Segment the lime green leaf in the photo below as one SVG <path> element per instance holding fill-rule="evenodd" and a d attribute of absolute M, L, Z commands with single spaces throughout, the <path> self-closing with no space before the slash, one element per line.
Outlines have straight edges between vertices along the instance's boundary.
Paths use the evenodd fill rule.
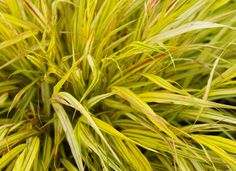
<path fill-rule="evenodd" d="M 27 144 L 23 144 L 19 145 L 15 147 L 8 152 L 0 158 L 0 169 L 2 169 L 7 166 L 8 163 L 12 161 L 15 157 L 25 149 L 26 145 Z"/>
<path fill-rule="evenodd" d="M 0 49 L 2 49 L 8 47 L 17 43 L 23 40 L 33 36 L 34 35 L 38 34 L 37 33 L 36 31 L 27 31 L 25 32 L 20 34 L 15 37 L 12 38 L 12 39 L 4 41 L 0 43 Z"/>
<path fill-rule="evenodd" d="M 217 108 L 236 109 L 236 107 L 234 106 L 222 104 L 201 99 L 189 96 L 185 96 L 176 94 L 168 93 L 149 92 L 145 92 L 147 93 L 142 93 L 138 96 L 146 102 L 155 102 L 159 103 L 176 104 L 190 106 L 202 107 Z"/>
<path fill-rule="evenodd" d="M 159 86 L 163 88 L 172 92 L 173 92 L 181 94 L 186 94 L 184 95 L 189 94 L 184 90 L 180 90 L 182 89 L 177 88 L 169 83 L 168 81 L 156 75 L 150 74 L 143 74 L 143 76 L 147 78 Z"/>
<path fill-rule="evenodd" d="M 83 114 L 91 125 L 92 127 L 97 133 L 105 143 L 111 152 L 113 153 L 114 157 L 116 157 L 117 161 L 121 162 L 120 161 L 118 157 L 109 144 L 106 140 L 102 133 L 99 129 L 94 121 L 91 116 L 91 113 L 78 101 L 71 95 L 69 93 L 63 92 L 59 92 L 58 95 L 53 98 L 58 102 L 62 103 L 68 106 L 72 107 L 77 110 L 81 112 L 81 114 Z"/>
<path fill-rule="evenodd" d="M 30 171 L 32 167 L 34 160 L 39 160 L 37 159 L 36 158 L 39 151 L 40 143 L 40 141 L 38 137 L 34 137 L 30 143 L 29 149 L 27 150 L 27 154 L 25 158 L 24 159 L 24 164 L 23 162 L 22 170 L 26 171 Z"/>
<path fill-rule="evenodd" d="M 28 89 L 32 87 L 38 80 L 37 78 L 36 80 L 35 80 L 28 85 L 26 86 L 18 92 L 14 98 L 12 103 L 10 107 L 9 108 L 8 112 L 10 112 L 15 106 L 18 102 Z"/>
<path fill-rule="evenodd" d="M 135 94 L 127 88 L 123 87 L 113 87 L 113 92 L 128 101 L 138 109 L 139 109 L 140 112 L 144 113 L 151 122 L 152 122 L 160 129 L 172 138 L 174 139 L 178 139 L 175 134 L 171 131 L 169 126 L 170 126 L 164 119 L 156 114 L 151 108 L 148 104 L 147 104 Z"/>
<path fill-rule="evenodd" d="M 72 171 L 78 171 L 74 165 L 69 161 L 67 159 L 63 158 L 64 159 L 61 159 L 62 164 L 64 165 L 67 170 Z"/>
<path fill-rule="evenodd" d="M 179 35 L 190 32 L 196 30 L 205 29 L 216 28 L 223 27 L 233 29 L 235 30 L 235 28 L 221 24 L 219 24 L 207 21 L 194 21 L 189 23 L 188 23 L 172 30 L 167 31 L 159 34 L 147 40 L 147 42 L 153 43 L 156 42 L 161 42 L 163 41 Z"/>
<path fill-rule="evenodd" d="M 74 133 L 73 128 L 67 114 L 64 109 L 59 103 L 53 102 L 52 105 L 59 119 L 65 133 L 72 153 L 75 159 L 75 161 L 78 167 L 81 171 L 84 170 L 82 159 L 81 151 L 80 146 L 77 141 Z"/>

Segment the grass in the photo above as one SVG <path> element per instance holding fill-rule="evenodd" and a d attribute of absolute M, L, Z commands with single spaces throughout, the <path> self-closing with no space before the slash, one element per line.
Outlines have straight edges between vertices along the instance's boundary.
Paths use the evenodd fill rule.
<path fill-rule="evenodd" d="M 46 0 L 0 0 L 0 170 L 29 171 L 59 170 L 124 171 L 122 170 L 197 171 L 236 171 L 236 119 L 235 115 L 236 109 L 236 16 L 236 1 L 232 0 Z"/>

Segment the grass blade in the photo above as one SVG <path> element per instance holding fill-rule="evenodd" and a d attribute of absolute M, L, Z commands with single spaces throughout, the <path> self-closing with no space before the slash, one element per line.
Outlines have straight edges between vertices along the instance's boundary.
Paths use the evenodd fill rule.
<path fill-rule="evenodd" d="M 71 151 L 75 159 L 75 161 L 79 170 L 83 171 L 84 169 L 82 160 L 81 156 L 81 150 L 79 145 L 74 134 L 73 128 L 69 119 L 66 112 L 65 111 L 63 107 L 59 104 L 55 102 L 53 102 L 52 105 L 55 111 L 57 116 L 59 119 L 65 133 L 69 144 L 70 146 Z"/>

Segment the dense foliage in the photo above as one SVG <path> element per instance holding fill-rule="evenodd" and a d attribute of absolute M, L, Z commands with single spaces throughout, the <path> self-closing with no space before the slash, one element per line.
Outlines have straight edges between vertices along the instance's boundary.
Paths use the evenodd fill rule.
<path fill-rule="evenodd" d="M 214 170 L 221 171 L 236 171 L 236 52 L 236 0 L 230 0 L 0 0 L 0 170 L 28 171 L 63 170 L 76 171 L 81 170 L 149 171 L 153 170 L 164 171 L 197 171 Z"/>

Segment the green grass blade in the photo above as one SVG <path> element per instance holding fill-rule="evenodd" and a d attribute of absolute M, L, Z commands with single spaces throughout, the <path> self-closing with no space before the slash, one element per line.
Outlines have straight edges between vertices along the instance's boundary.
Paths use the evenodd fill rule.
<path fill-rule="evenodd" d="M 65 111 L 63 107 L 59 104 L 55 102 L 52 102 L 52 105 L 55 111 L 57 116 L 59 119 L 65 133 L 69 144 L 70 146 L 71 151 L 75 159 L 75 161 L 79 170 L 83 171 L 84 169 L 83 162 L 82 162 L 81 148 L 77 141 L 75 136 L 74 133 L 73 128 L 69 119 L 66 112 Z"/>
<path fill-rule="evenodd" d="M 24 144 L 20 144 L 22 145 L 19 145 L 15 147 L 8 152 L 3 156 L 0 158 L 0 169 L 2 169 L 8 165 L 14 158 L 18 156 L 18 154 L 22 152 L 25 148 L 27 146 Z"/>
<path fill-rule="evenodd" d="M 135 94 L 127 88 L 123 87 L 113 87 L 113 92 L 128 101 L 133 105 L 140 111 L 144 113 L 151 122 L 155 124 L 158 128 L 164 132 L 172 138 L 177 140 L 178 139 L 175 134 L 171 131 L 169 125 L 164 119 L 159 116 L 142 100 Z"/>

